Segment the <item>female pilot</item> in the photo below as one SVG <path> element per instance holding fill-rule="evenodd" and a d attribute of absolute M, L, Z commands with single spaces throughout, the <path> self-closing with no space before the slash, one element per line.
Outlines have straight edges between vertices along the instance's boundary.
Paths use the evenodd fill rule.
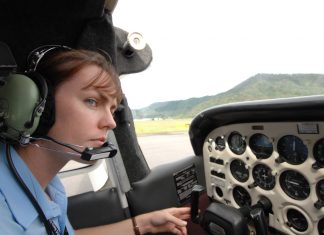
<path fill-rule="evenodd" d="M 185 219 L 189 218 L 190 208 L 170 208 L 136 216 L 133 220 L 129 219 L 113 224 L 81 229 L 74 232 L 67 217 L 67 198 L 57 174 L 69 160 L 82 161 L 79 156 L 71 154 L 72 150 L 47 139 L 55 140 L 64 143 L 71 143 L 82 151 L 85 147 L 101 147 L 106 141 L 107 133 L 117 126 L 113 116 L 121 100 L 122 94 L 119 79 L 113 67 L 104 56 L 94 51 L 82 50 L 59 50 L 43 58 L 37 66 L 37 71 L 45 77 L 52 93 L 52 99 L 49 93 L 44 113 L 35 135 L 41 137 L 47 136 L 48 138 L 37 138 L 26 146 L 16 145 L 5 148 L 5 144 L 0 144 L 0 234 L 24 234 L 33 235 L 50 233 L 55 234 L 117 234 L 126 235 L 165 232 L 170 232 L 176 234 L 187 234 Z M 30 200 L 10 171 L 6 154 L 9 154 L 17 171 L 37 202 Z"/>

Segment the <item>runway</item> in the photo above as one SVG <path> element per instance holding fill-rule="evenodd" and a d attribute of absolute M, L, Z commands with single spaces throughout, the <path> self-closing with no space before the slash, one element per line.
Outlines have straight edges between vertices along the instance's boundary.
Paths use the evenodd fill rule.
<path fill-rule="evenodd" d="M 152 168 L 158 165 L 174 161 L 179 160 L 186 157 L 194 155 L 191 145 L 188 133 L 170 133 L 168 134 L 146 135 L 142 136 L 138 136 L 138 141 L 146 158 L 148 165 Z"/>

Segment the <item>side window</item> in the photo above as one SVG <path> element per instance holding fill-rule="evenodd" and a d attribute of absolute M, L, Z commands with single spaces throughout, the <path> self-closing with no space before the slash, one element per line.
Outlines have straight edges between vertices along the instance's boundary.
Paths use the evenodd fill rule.
<path fill-rule="evenodd" d="M 176 161 L 189 156 L 193 156 L 193 151 L 190 142 L 188 131 L 191 119 L 145 119 L 135 120 L 135 127 L 139 143 L 150 168 L 152 168 L 161 164 L 170 163 L 168 162 Z"/>

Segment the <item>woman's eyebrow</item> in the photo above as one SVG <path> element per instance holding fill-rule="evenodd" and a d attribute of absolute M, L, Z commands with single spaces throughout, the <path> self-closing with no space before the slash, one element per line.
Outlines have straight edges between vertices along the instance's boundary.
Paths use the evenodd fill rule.
<path fill-rule="evenodd" d="M 108 101 L 112 98 L 111 94 L 110 96 L 108 92 L 100 89 L 95 91 L 99 94 L 99 95 L 101 99 Z"/>
<path fill-rule="evenodd" d="M 106 91 L 108 90 L 102 89 L 94 88 L 89 90 L 92 90 L 90 91 L 96 93 L 99 97 L 102 100 L 106 102 L 110 102 L 108 101 L 115 99 L 116 97 L 112 95 L 111 95 Z M 115 104 L 113 104 L 112 107 L 115 108 L 118 106 Z M 87 90 L 89 89 L 84 89 Z"/>
<path fill-rule="evenodd" d="M 108 96 L 106 91 L 102 91 L 104 90 L 101 88 L 90 86 L 86 86 L 81 88 L 83 89 L 81 90 L 86 91 L 98 94 L 100 96 L 104 97 Z"/>
<path fill-rule="evenodd" d="M 83 89 L 81 90 L 92 92 L 99 96 L 99 98 L 105 102 L 114 101 L 112 100 L 117 100 L 117 97 L 115 93 L 110 88 L 106 87 L 87 86 L 86 86 L 81 88 Z M 117 109 L 118 105 L 117 106 L 117 101 L 112 103 L 115 103 L 112 105 L 113 109 Z"/>

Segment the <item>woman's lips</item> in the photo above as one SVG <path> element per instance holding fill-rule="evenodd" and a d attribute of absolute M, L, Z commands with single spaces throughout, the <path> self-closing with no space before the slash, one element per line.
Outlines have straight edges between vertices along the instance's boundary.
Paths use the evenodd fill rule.
<path fill-rule="evenodd" d="M 91 138 L 91 142 L 95 144 L 94 145 L 93 147 L 99 147 L 103 145 L 106 141 L 106 138 L 104 137 L 98 137 L 100 138 L 92 139 Z"/>

